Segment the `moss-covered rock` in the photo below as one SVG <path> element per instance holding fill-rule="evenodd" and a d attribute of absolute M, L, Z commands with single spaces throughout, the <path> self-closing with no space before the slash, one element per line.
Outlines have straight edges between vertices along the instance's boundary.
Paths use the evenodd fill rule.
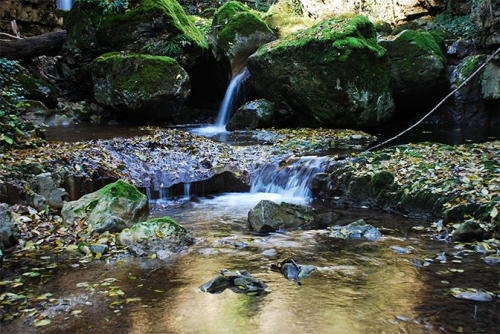
<path fill-rule="evenodd" d="M 150 219 L 144 222 L 140 222 L 122 231 L 118 237 L 120 244 L 128 248 L 133 253 L 139 255 L 146 255 L 154 254 L 159 251 L 175 252 L 181 248 L 192 244 L 194 240 L 189 231 L 168 216 Z"/>
<path fill-rule="evenodd" d="M 391 64 L 392 92 L 397 106 L 402 112 L 413 111 L 421 111 L 433 106 L 443 98 L 449 88 L 449 84 L 447 75 L 445 58 L 441 50 L 443 39 L 438 35 L 421 31 L 405 30 L 395 36 L 388 37 L 379 41 L 380 45 L 387 49 Z"/>
<path fill-rule="evenodd" d="M 169 56 L 175 58 L 184 68 L 188 69 L 204 61 L 208 53 L 208 44 L 203 35 L 187 17 L 182 8 L 175 0 L 146 0 L 132 3 L 131 7 L 123 14 L 104 15 L 99 4 L 99 0 L 75 2 L 65 21 L 65 27 L 68 33 L 63 49 L 67 75 L 74 78 L 81 86 L 90 82 L 90 69 L 92 60 L 102 54 L 112 51 L 125 51 L 162 56 Z"/>
<path fill-rule="evenodd" d="M 25 94 L 25 98 L 29 99 L 43 102 L 47 107 L 51 108 L 55 108 L 57 105 L 57 94 L 56 90 L 53 85 L 43 80 L 32 77 L 22 73 L 17 76 L 18 81 L 26 92 Z"/>
<path fill-rule="evenodd" d="M 264 22 L 256 15 L 250 11 L 250 8 L 239 2 L 231 1 L 226 3 L 216 11 L 212 24 L 212 36 L 216 44 L 214 51 L 220 51 L 230 62 L 233 73 L 237 72 L 244 66 L 249 55 L 250 55 L 262 45 L 276 39 L 274 34 Z"/>
<path fill-rule="evenodd" d="M 248 67 L 252 75 L 252 82 L 258 95 L 270 101 L 277 103 L 277 107 L 287 110 L 292 113 L 294 117 L 288 117 L 294 124 L 288 125 L 342 127 L 363 127 L 379 124 L 390 118 L 395 107 L 390 93 L 390 66 L 384 49 L 377 44 L 375 28 L 366 17 L 357 16 L 351 19 L 334 19 L 325 21 L 299 33 L 291 35 L 263 46 L 248 59 Z"/>
<path fill-rule="evenodd" d="M 274 104 L 263 99 L 259 99 L 246 103 L 237 110 L 235 114 L 230 120 L 226 127 L 228 131 L 248 129 L 253 129 L 270 127 L 274 125 L 273 121 L 274 111 Z"/>
<path fill-rule="evenodd" d="M 190 81 L 188 75 L 175 59 L 169 57 L 145 55 L 120 52 L 113 52 L 99 56 L 94 60 L 92 74 L 94 89 L 94 95 L 97 102 L 121 112 L 125 112 L 134 117 L 139 118 L 162 119 L 172 119 L 178 112 L 190 93 Z"/>
<path fill-rule="evenodd" d="M 132 226 L 138 222 L 147 219 L 149 213 L 149 209 L 147 197 L 136 189 L 138 188 L 123 181 L 119 180 L 114 183 L 108 185 L 95 192 L 86 195 L 75 201 L 68 202 L 64 203 L 61 213 L 64 223 L 69 224 L 83 224 L 88 232 L 96 230 L 100 232 L 105 230 L 118 231 L 128 226 Z"/>

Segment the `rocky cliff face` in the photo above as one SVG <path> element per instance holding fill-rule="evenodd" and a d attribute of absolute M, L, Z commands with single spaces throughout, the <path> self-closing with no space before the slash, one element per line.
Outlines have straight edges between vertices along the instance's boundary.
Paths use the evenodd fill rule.
<path fill-rule="evenodd" d="M 63 21 L 62 17 L 63 11 L 57 9 L 56 0 L 0 0 L 0 31 L 8 33 L 12 33 L 11 21 L 15 20 L 17 25 L 17 29 L 22 36 L 31 36 L 61 29 Z"/>

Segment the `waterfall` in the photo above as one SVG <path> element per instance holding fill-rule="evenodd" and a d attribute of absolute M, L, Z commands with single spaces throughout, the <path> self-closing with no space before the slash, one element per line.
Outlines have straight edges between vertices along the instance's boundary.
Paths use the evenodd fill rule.
<path fill-rule="evenodd" d="M 329 157 L 305 156 L 300 158 L 290 159 L 287 162 L 279 161 L 266 165 L 256 172 L 256 176 L 252 182 L 250 193 L 276 193 L 288 198 L 293 198 L 307 202 L 311 200 L 311 191 L 310 189 L 313 177 L 317 173 L 323 171 L 325 163 Z"/>
<path fill-rule="evenodd" d="M 191 184 L 189 183 L 184 183 L 184 197 L 182 197 L 186 200 L 190 200 L 191 197 L 190 192 Z"/>
<path fill-rule="evenodd" d="M 72 6 L 73 2 L 73 0 L 57 0 L 56 3 L 56 4 L 59 9 L 66 10 L 70 10 Z"/>
<path fill-rule="evenodd" d="M 197 129 L 193 132 L 204 135 L 206 134 L 226 132 L 225 128 L 231 116 L 236 110 L 241 105 L 245 102 L 244 89 L 243 82 L 251 76 L 246 66 L 239 72 L 233 76 L 227 89 L 221 105 L 219 109 L 217 118 L 213 126 Z"/>

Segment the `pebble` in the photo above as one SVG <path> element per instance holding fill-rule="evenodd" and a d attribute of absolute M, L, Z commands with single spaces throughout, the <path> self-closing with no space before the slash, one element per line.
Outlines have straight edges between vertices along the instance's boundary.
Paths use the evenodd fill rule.
<path fill-rule="evenodd" d="M 485 292 L 477 292 L 461 291 L 454 294 L 453 295 L 455 298 L 469 300 L 484 302 L 491 302 L 494 298 L 489 294 Z"/>

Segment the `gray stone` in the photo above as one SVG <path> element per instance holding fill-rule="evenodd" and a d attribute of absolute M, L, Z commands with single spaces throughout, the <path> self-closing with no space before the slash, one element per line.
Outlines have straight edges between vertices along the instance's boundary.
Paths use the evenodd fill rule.
<path fill-rule="evenodd" d="M 372 241 L 376 241 L 381 235 L 380 231 L 375 227 L 366 223 L 362 218 L 358 220 L 345 226 L 334 226 L 329 228 L 331 237 L 342 239 L 354 239 Z M 394 251 L 401 251 L 400 246 Z M 397 246 L 391 246 L 391 250 L 392 249 Z"/>
<path fill-rule="evenodd" d="M 4 203 L 0 203 L 0 252 L 5 249 L 14 246 L 19 238 L 19 230 L 8 205 Z"/>
<path fill-rule="evenodd" d="M 283 202 L 280 204 L 267 200 L 262 200 L 252 209 L 248 212 L 248 220 L 253 230 L 261 233 L 272 232 L 278 230 L 284 230 L 305 229 L 315 227 L 317 215 L 311 207 Z"/>

